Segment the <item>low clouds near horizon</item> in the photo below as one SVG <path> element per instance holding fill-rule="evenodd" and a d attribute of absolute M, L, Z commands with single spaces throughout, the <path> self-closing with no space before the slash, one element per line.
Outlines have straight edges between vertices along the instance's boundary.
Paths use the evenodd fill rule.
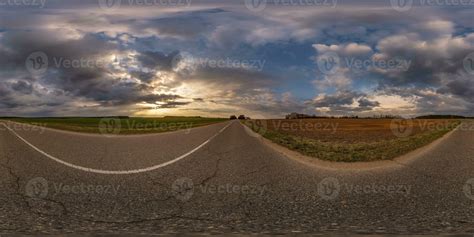
<path fill-rule="evenodd" d="M 245 114 L 255 118 L 279 117 L 291 112 L 325 115 L 369 115 L 392 114 L 407 116 L 427 114 L 450 114 L 471 115 L 474 108 L 474 24 L 472 17 L 474 6 L 462 7 L 443 6 L 439 7 L 418 6 L 403 12 L 395 10 L 390 6 L 363 0 L 359 5 L 339 3 L 336 7 L 314 6 L 268 6 L 262 11 L 250 11 L 245 5 L 222 1 L 192 1 L 190 6 L 122 6 L 117 9 L 102 10 L 95 1 L 75 2 L 69 5 L 50 0 L 44 8 L 9 6 L 0 6 L 0 116 L 90 116 L 113 115 L 150 116 L 179 115 L 226 116 L 233 114 Z M 45 62 L 40 57 L 45 55 L 48 66 L 46 71 L 35 71 L 33 67 Z"/>

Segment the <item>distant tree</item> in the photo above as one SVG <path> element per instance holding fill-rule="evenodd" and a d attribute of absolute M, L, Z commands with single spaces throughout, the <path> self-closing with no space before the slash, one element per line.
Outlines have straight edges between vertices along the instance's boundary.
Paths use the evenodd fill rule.
<path fill-rule="evenodd" d="M 245 118 L 245 115 L 239 115 L 238 119 L 241 120 L 245 120 L 246 116 Z"/>
<path fill-rule="evenodd" d="M 425 116 L 421 116 L 415 117 L 418 119 L 463 119 L 467 117 L 456 115 L 423 115 Z"/>
<path fill-rule="evenodd" d="M 230 120 L 236 120 L 238 118 L 234 115 L 231 115 L 230 118 Z"/>

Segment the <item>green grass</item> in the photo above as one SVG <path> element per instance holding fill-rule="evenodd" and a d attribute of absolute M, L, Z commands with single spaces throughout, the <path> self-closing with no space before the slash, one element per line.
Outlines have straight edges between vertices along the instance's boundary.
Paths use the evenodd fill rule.
<path fill-rule="evenodd" d="M 69 117 L 67 118 L 7 118 L 7 120 L 41 126 L 51 128 L 84 133 L 119 134 L 123 135 L 132 134 L 139 134 L 156 133 L 174 131 L 192 128 L 225 121 L 228 119 L 220 118 L 186 117 L 144 118 L 139 117 L 123 118 L 75 118 Z"/>
<path fill-rule="evenodd" d="M 400 156 L 416 149 L 424 146 L 438 139 L 459 125 L 461 121 L 456 121 L 442 129 L 426 131 L 412 136 L 407 137 L 368 143 L 361 143 L 323 142 L 311 139 L 284 134 L 269 130 L 262 134 L 266 138 L 278 144 L 305 155 L 323 160 L 341 162 L 356 162 L 365 161 L 390 160 Z M 255 131 L 259 129 L 250 124 L 246 124 Z"/>

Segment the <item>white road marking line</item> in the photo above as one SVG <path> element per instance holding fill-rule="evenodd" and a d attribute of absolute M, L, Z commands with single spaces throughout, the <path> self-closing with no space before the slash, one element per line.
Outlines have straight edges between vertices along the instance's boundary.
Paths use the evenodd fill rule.
<path fill-rule="evenodd" d="M 179 161 L 183 159 L 192 154 L 207 144 L 213 139 L 223 132 L 227 128 L 233 123 L 231 122 L 210 138 L 200 145 L 187 153 L 180 156 L 172 160 L 158 165 L 140 169 L 128 170 L 122 170 L 114 171 L 89 168 L 72 164 L 64 161 L 53 156 L 43 151 L 29 142 L 9 127 L 3 123 L 1 124 L 5 127 L 13 134 L 36 151 L 50 159 L 66 166 L 79 170 L 87 172 L 102 174 L 109 175 L 125 175 L 142 173 L 152 171 L 170 165 Z"/>

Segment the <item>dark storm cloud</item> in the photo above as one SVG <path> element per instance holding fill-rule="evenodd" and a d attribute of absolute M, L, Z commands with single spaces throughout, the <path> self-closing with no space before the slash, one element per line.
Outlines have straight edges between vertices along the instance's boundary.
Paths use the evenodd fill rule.
<path fill-rule="evenodd" d="M 202 80 L 208 83 L 222 84 L 224 85 L 227 83 L 231 84 L 233 83 L 238 85 L 243 90 L 263 88 L 267 88 L 278 83 L 278 82 L 274 76 L 264 72 L 242 68 L 235 68 L 213 67 L 203 66 L 205 67 L 199 67 L 193 74 L 188 77 L 189 80 Z"/>
<path fill-rule="evenodd" d="M 380 105 L 380 103 L 376 101 L 371 101 L 365 98 L 362 98 L 358 100 L 359 106 L 359 107 L 372 109 L 372 108 L 376 107 Z"/>
<path fill-rule="evenodd" d="M 8 88 L 8 86 L 4 83 L 0 81 L 0 108 L 7 109 L 15 108 L 15 107 L 19 106 L 19 103 L 15 100 L 14 95 L 14 93 L 12 93 L 12 90 Z"/>
<path fill-rule="evenodd" d="M 428 41 L 421 39 L 415 35 L 407 36 L 403 34 L 398 36 L 394 36 L 381 40 L 377 46 L 383 58 L 405 58 L 411 60 L 411 64 L 407 71 L 383 72 L 389 78 L 383 82 L 396 85 L 401 84 L 419 83 L 436 85 L 440 82 L 442 74 L 456 75 L 459 71 L 464 71 L 463 60 L 470 52 L 474 52 L 474 35 L 463 37 L 454 37 L 443 35 L 439 35 L 438 37 Z"/>
<path fill-rule="evenodd" d="M 4 57 L 0 57 L 0 68 L 7 69 L 12 69 L 13 68 L 23 70 L 25 69 L 25 62 L 28 56 L 32 53 L 38 51 L 46 53 L 51 64 L 55 61 L 53 59 L 65 58 L 68 59 L 79 59 L 83 58 L 88 59 L 93 59 L 105 54 L 116 48 L 114 44 L 101 40 L 98 36 L 91 34 L 87 34 L 79 39 L 68 39 L 54 31 L 8 31 L 3 33 L 0 42 L 3 48 L 0 48 L 1 52 Z"/>
<path fill-rule="evenodd" d="M 363 96 L 363 94 L 357 92 L 351 91 L 343 91 L 337 93 L 333 95 L 324 95 L 323 97 L 315 99 L 312 103 L 314 106 L 321 107 L 328 107 L 342 105 L 349 105 L 353 104 L 354 100 L 359 97 Z"/>
<path fill-rule="evenodd" d="M 158 35 L 166 37 L 190 38 L 197 37 L 212 29 L 212 26 L 216 24 L 211 19 L 214 15 L 226 12 L 221 9 L 210 9 L 208 10 L 195 11 L 188 13 L 177 13 L 158 18 L 150 19 L 143 21 L 130 20 L 125 24 L 130 24 L 133 29 L 144 31 L 150 31 L 154 32 Z"/>
<path fill-rule="evenodd" d="M 7 57 L 0 57 L 1 71 L 16 70 L 16 77 L 29 77 L 25 65 L 25 61 L 30 53 L 38 51 L 44 52 L 48 56 L 49 67 L 46 73 L 32 82 L 49 87 L 49 91 L 67 96 L 72 101 L 81 98 L 107 106 L 133 105 L 139 103 L 149 103 L 153 104 L 162 101 L 171 101 L 181 97 L 171 94 L 158 94 L 152 93 L 152 87 L 146 86 L 154 76 L 149 73 L 138 71 L 130 74 L 140 79 L 144 84 L 127 80 L 114 74 L 114 69 L 105 64 L 98 64 L 107 55 L 121 52 L 116 43 L 106 40 L 99 35 L 91 34 L 86 34 L 79 38 L 75 39 L 62 38 L 52 32 L 46 31 L 10 31 L 2 33 L 0 52 Z M 145 60 L 155 68 L 161 68 L 170 69 L 172 56 L 164 56 L 160 58 L 158 53 L 145 52 L 144 54 L 139 54 L 139 58 Z M 18 80 L 12 84 L 10 94 L 31 94 L 33 90 L 33 84 L 22 80 Z M 60 60 L 83 60 L 93 64 L 79 67 L 59 65 Z M 20 107 L 28 105 L 18 97 L 15 104 L 11 98 L 7 105 L 4 99 L 3 104 L 9 107 Z M 59 104 L 44 103 L 48 106 L 54 106 Z M 40 98 L 49 95 L 39 95 Z"/>
<path fill-rule="evenodd" d="M 33 91 L 33 85 L 28 82 L 22 81 L 18 81 L 11 85 L 13 90 L 24 94 L 31 94 Z"/>
<path fill-rule="evenodd" d="M 152 71 L 153 72 L 137 71 L 131 71 L 130 74 L 133 77 L 145 82 L 149 82 L 156 77 L 156 73 Z"/>
<path fill-rule="evenodd" d="M 198 102 L 202 102 L 205 100 L 202 98 L 193 98 L 193 100 Z"/>
<path fill-rule="evenodd" d="M 105 11 L 99 8 L 96 0 L 76 1 L 63 1 L 49 0 L 47 9 L 12 8 L 0 9 L 0 106 L 34 114 L 68 111 L 74 114 L 76 107 L 91 113 L 98 110 L 135 112 L 133 105 L 144 103 L 164 108 L 175 108 L 214 101 L 218 105 L 273 115 L 296 111 L 311 113 L 323 106 L 339 113 L 372 111 L 384 104 L 371 99 L 379 95 L 401 96 L 416 105 L 418 114 L 431 110 L 465 112 L 473 109 L 474 78 L 463 69 L 463 58 L 474 50 L 472 9 L 444 8 L 416 8 L 404 13 L 396 12 L 386 3 L 374 1 L 340 2 L 337 8 L 282 7 L 268 6 L 262 14 L 248 11 L 242 2 L 222 1 L 193 1 L 192 8 L 125 7 L 112 11 Z M 201 66 L 180 71 L 175 65 L 186 62 L 185 50 L 210 58 L 231 55 L 237 57 L 254 57 L 274 49 L 282 51 L 299 59 L 298 64 L 303 63 L 301 49 L 309 45 L 350 45 L 355 43 L 370 48 L 372 57 L 385 59 L 398 58 L 412 60 L 410 67 L 407 71 L 374 69 L 358 74 L 348 72 L 341 76 L 328 77 L 319 84 L 327 87 L 326 95 L 314 98 L 310 103 L 302 103 L 317 94 L 308 82 L 317 78 L 296 79 L 290 86 L 281 83 L 287 78 L 295 78 L 288 73 L 275 75 L 275 68 L 269 67 L 262 71 L 243 68 L 213 68 Z M 54 58 L 99 60 L 116 54 L 119 62 L 101 67 L 68 68 L 54 66 Z M 29 54 L 40 50 L 48 55 L 50 68 L 44 76 L 32 76 L 26 71 L 25 61 Z M 199 94 L 200 99 L 185 98 L 174 91 L 186 83 L 205 85 L 206 94 Z M 267 60 L 278 61 L 278 65 L 293 65 L 291 59 L 276 56 Z M 222 108 L 202 108 L 209 111 L 227 111 Z M 311 72 L 313 66 L 298 65 Z M 292 98 L 289 91 L 303 98 Z"/>
<path fill-rule="evenodd" d="M 462 98 L 464 98 L 468 101 L 472 103 L 472 107 L 474 108 L 474 76 L 472 75 L 466 74 L 464 73 L 462 74 L 450 77 L 448 82 L 438 90 L 439 93 L 444 94 L 450 94 L 458 96 Z"/>
<path fill-rule="evenodd" d="M 376 101 L 372 101 L 368 99 L 366 94 L 358 92 L 352 91 L 342 91 L 334 94 L 328 95 L 323 95 L 314 99 L 314 100 L 307 103 L 313 106 L 317 109 L 324 108 L 328 108 L 332 111 L 329 112 L 349 112 L 353 111 L 357 112 L 364 111 L 369 111 L 376 107 L 377 107 L 381 104 Z M 358 107 L 350 107 L 355 103 L 353 102 L 358 102 Z"/>
<path fill-rule="evenodd" d="M 157 108 L 175 108 L 185 105 L 190 104 L 190 102 L 183 102 L 173 101 L 169 101 L 171 102 L 167 102 L 164 104 L 157 105 Z"/>
<path fill-rule="evenodd" d="M 178 51 L 173 52 L 169 54 L 166 54 L 162 52 L 157 52 L 145 51 L 140 53 L 141 54 L 137 56 L 137 59 L 141 64 L 144 67 L 152 69 L 159 70 L 171 71 L 175 65 L 172 65 L 177 63 L 182 59 L 180 56 L 180 52 Z"/>
<path fill-rule="evenodd" d="M 9 99 L 10 92 L 7 88 L 4 83 L 0 82 L 0 107 L 7 99 L 8 97 Z"/>

